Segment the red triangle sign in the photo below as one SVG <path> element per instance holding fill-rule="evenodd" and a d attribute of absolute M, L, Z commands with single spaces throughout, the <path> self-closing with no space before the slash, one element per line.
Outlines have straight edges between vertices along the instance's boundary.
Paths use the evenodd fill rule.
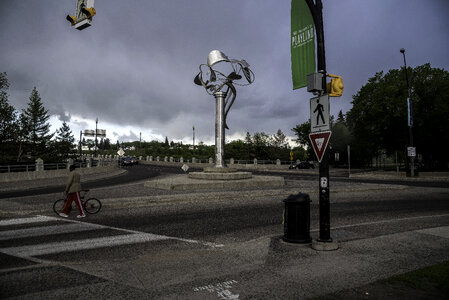
<path fill-rule="evenodd" d="M 326 149 L 331 135 L 331 131 L 322 131 L 324 132 L 310 133 L 309 136 L 310 140 L 312 144 L 314 150 L 319 162 L 321 162 L 322 159 Z"/>

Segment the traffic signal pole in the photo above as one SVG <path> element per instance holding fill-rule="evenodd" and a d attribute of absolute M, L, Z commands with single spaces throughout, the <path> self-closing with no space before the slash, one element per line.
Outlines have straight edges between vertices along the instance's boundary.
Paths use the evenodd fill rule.
<path fill-rule="evenodd" d="M 317 250 L 334 250 L 338 248 L 338 244 L 334 243 L 330 235 L 330 202 L 329 198 L 330 194 L 329 181 L 329 151 L 326 149 L 322 159 L 319 165 L 319 202 L 320 228 L 319 237 L 316 243 L 312 244 L 313 248 Z M 324 30 L 322 12 L 322 4 L 321 0 L 316 0 L 316 4 L 311 0 L 305 0 L 311 12 L 315 24 L 317 44 L 317 63 L 318 71 L 324 75 L 322 80 L 323 94 L 326 93 L 326 68 L 325 55 Z"/>

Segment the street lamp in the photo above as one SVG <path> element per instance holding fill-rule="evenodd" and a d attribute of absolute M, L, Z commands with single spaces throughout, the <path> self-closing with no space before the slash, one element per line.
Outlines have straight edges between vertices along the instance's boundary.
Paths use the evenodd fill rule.
<path fill-rule="evenodd" d="M 216 100 L 215 144 L 215 168 L 221 168 L 225 167 L 224 156 L 225 134 L 225 128 L 229 129 L 226 122 L 226 118 L 229 111 L 236 98 L 236 90 L 234 84 L 243 86 L 251 84 L 254 80 L 254 74 L 249 68 L 249 64 L 244 60 L 229 59 L 224 53 L 218 50 L 213 50 L 208 55 L 207 60 L 207 64 L 200 64 L 200 71 L 194 80 L 195 84 L 202 86 L 206 89 L 207 93 L 214 96 Z M 243 74 L 248 83 L 240 84 L 234 82 L 242 78 Z M 228 67 L 227 72 L 223 69 L 217 70 L 217 64 L 221 67 Z M 202 77 L 204 72 L 207 78 Z M 223 87 L 227 90 L 222 91 Z"/>
<path fill-rule="evenodd" d="M 412 102 L 410 96 L 410 88 L 407 69 L 405 53 L 405 49 L 401 47 L 400 52 L 402 53 L 404 61 L 404 70 L 406 79 L 407 89 L 407 107 L 408 117 L 409 139 L 409 146 L 407 150 L 408 154 L 407 154 L 410 158 L 410 176 L 413 177 L 415 176 L 414 171 L 414 161 L 416 153 L 416 151 L 414 147 L 413 146 L 413 134 L 412 130 L 413 124 L 413 107 Z"/>
<path fill-rule="evenodd" d="M 195 128 L 196 127 L 192 126 L 193 134 L 193 154 L 195 150 Z"/>

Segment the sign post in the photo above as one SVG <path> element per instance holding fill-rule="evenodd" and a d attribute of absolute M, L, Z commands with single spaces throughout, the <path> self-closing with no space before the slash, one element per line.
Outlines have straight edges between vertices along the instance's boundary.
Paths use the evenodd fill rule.
<path fill-rule="evenodd" d="M 330 202 L 329 197 L 330 193 L 329 182 L 329 154 L 327 150 L 327 140 L 324 146 L 325 137 L 319 137 L 314 139 L 317 147 L 315 151 L 318 149 L 321 153 L 321 157 L 319 167 L 319 201 L 320 229 L 319 238 L 312 243 L 312 248 L 316 250 L 334 250 L 338 249 L 338 243 L 334 242 L 330 235 Z M 324 29 L 322 11 L 322 0 L 305 0 L 312 15 L 315 26 L 317 43 L 317 70 L 324 75 L 322 79 L 322 88 L 320 92 L 320 102 L 311 103 L 311 123 L 314 116 L 315 127 L 311 129 L 312 134 L 315 133 L 330 131 L 329 121 L 325 119 L 325 109 L 321 99 L 328 99 L 329 95 L 327 89 L 326 78 L 327 74 L 326 69 L 324 38 Z M 320 140 L 323 144 L 318 148 Z M 312 110 L 313 104 L 317 106 Z M 325 127 L 319 127 L 322 125 L 328 125 Z M 319 106 L 320 104 L 324 107 Z"/>

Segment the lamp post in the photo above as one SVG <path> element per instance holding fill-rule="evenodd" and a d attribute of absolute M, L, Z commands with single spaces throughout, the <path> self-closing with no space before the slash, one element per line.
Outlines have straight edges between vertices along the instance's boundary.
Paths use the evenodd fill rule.
<path fill-rule="evenodd" d="M 413 107 L 412 102 L 410 96 L 410 88 L 407 69 L 405 53 L 405 49 L 401 47 L 400 51 L 403 55 L 404 63 L 404 70 L 406 79 L 407 89 L 407 97 L 408 117 L 409 139 L 409 148 L 413 150 L 413 134 L 412 130 L 413 124 Z M 414 161 L 415 157 L 414 155 L 410 155 L 410 176 L 413 177 L 415 176 L 414 171 Z"/>
<path fill-rule="evenodd" d="M 193 154 L 195 150 L 195 128 L 196 127 L 192 126 L 193 134 Z"/>
<path fill-rule="evenodd" d="M 80 130 L 80 134 L 79 147 L 79 151 L 80 159 L 81 161 L 82 151 L 82 130 Z"/>

